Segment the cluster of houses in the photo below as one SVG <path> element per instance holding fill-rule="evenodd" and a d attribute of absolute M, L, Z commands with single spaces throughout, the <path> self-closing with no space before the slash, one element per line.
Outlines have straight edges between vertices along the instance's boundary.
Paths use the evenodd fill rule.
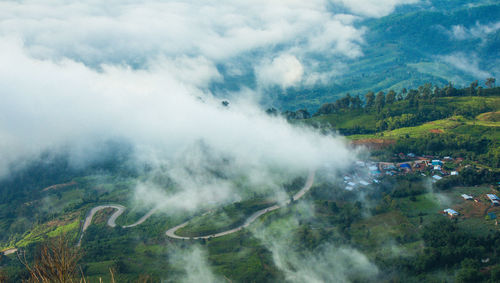
<path fill-rule="evenodd" d="M 432 156 L 423 156 L 425 157 L 417 156 L 411 152 L 406 155 L 401 153 L 400 156 L 401 159 L 406 159 L 411 158 L 415 160 L 403 162 L 380 162 L 376 165 L 380 174 L 391 175 L 401 174 L 405 174 L 411 172 L 419 172 L 425 176 L 424 172 L 431 174 L 434 181 L 440 180 L 445 176 L 451 175 L 452 176 L 456 176 L 460 173 L 454 170 L 449 172 L 443 168 L 445 162 L 452 162 L 455 160 L 448 156 L 443 158 L 442 160 L 438 159 L 432 159 Z M 460 162 L 460 159 L 457 161 Z"/>
<path fill-rule="evenodd" d="M 352 174 L 344 175 L 344 185 L 346 190 L 351 191 L 357 188 L 362 188 L 367 186 L 373 183 L 379 183 L 379 180 L 377 178 L 382 174 L 379 170 L 376 162 L 372 162 L 356 161 L 355 164 L 355 172 L 358 172 Z M 365 176 L 366 169 L 369 171 L 369 175 Z"/>
<path fill-rule="evenodd" d="M 379 183 L 378 179 L 380 176 L 387 175 L 391 176 L 405 174 L 413 172 L 419 172 L 423 175 L 426 176 L 425 172 L 432 176 L 433 181 L 439 181 L 445 176 L 452 175 L 459 175 L 458 171 L 447 172 L 443 167 L 444 163 L 453 161 L 453 158 L 449 157 L 444 157 L 443 160 L 434 159 L 430 156 L 421 157 L 411 153 L 405 155 L 401 153 L 399 158 L 412 158 L 412 161 L 400 162 L 374 162 L 356 161 L 355 164 L 356 169 L 358 169 L 369 172 L 369 176 L 364 179 L 360 178 L 357 174 L 345 175 L 344 178 L 345 189 L 350 191 L 358 187 L 363 187 L 368 185 L 371 183 Z"/>
<path fill-rule="evenodd" d="M 349 191 L 351 191 L 355 188 L 365 187 L 369 185 L 371 183 L 363 179 L 353 177 L 346 175 L 344 178 L 345 189 Z M 372 182 L 377 182 L 378 184 L 378 180 L 374 179 L 373 178 Z"/>
<path fill-rule="evenodd" d="M 499 206 L 500 204 L 500 198 L 494 194 L 486 194 L 487 198 L 491 201 L 492 206 Z M 443 209 L 443 213 L 451 217 L 454 217 L 459 215 L 459 213 L 451 208 Z M 477 202 L 479 202 L 479 200 L 474 198 L 473 196 L 466 194 L 462 194 L 461 197 L 465 199 L 463 200 L 469 200 Z M 488 219 L 496 219 L 496 214 L 492 212 L 491 212 L 487 214 Z"/>

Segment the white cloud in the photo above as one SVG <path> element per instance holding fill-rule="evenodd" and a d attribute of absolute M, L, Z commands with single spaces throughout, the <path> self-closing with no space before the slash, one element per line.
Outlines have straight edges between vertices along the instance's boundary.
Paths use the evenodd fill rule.
<path fill-rule="evenodd" d="M 364 254 L 357 250 L 347 246 L 336 246 L 331 243 L 325 243 L 313 250 L 308 250 L 304 251 L 296 247 L 298 234 L 304 227 L 299 224 L 301 221 L 306 222 L 314 216 L 314 209 L 310 204 L 304 203 L 300 203 L 297 208 L 296 212 L 289 214 L 290 216 L 278 219 L 269 224 L 263 224 L 257 227 L 253 227 L 253 235 L 261 241 L 264 246 L 270 250 L 275 266 L 283 272 L 286 280 L 291 282 L 363 282 L 376 277 L 379 271 L 376 265 L 371 262 Z"/>
<path fill-rule="evenodd" d="M 492 76 L 491 73 L 481 69 L 479 65 L 479 61 L 476 55 L 472 54 L 456 53 L 439 57 L 441 60 L 451 65 L 459 70 L 469 74 L 473 76 L 478 79 L 484 79 Z"/>
<path fill-rule="evenodd" d="M 378 17 L 385 16 L 393 12 L 396 6 L 404 4 L 411 4 L 419 2 L 419 0 L 331 0 L 335 3 L 339 3 L 343 5 L 353 12 L 359 15 L 371 17 Z"/>
<path fill-rule="evenodd" d="M 224 78 L 218 67 L 223 64 L 233 74 L 245 74 L 244 68 L 257 71 L 258 85 L 276 84 L 283 87 L 326 80 L 336 72 L 318 69 L 317 54 L 324 58 L 354 58 L 362 54 L 364 28 L 355 26 L 360 17 L 332 11 L 327 0 L 297 1 L 249 1 L 137 1 L 91 1 L 36 0 L 30 1 L 0 1 L 0 88 L 2 99 L 0 106 L 0 172 L 5 173 L 9 162 L 37 154 L 46 149 L 71 148 L 75 160 L 90 158 L 99 152 L 95 147 L 102 141 L 117 138 L 130 142 L 140 157 L 151 163 L 162 164 L 178 160 L 178 152 L 186 152 L 195 144 L 201 141 L 218 154 L 226 154 L 236 161 L 236 168 L 250 169 L 252 175 L 271 167 L 288 168 L 295 173 L 330 162 L 343 166 L 353 157 L 342 139 L 323 136 L 311 130 L 290 126 L 285 120 L 265 116 L 250 96 L 258 96 L 258 89 L 240 92 L 229 108 L 223 108 L 208 89 L 212 81 L 224 82 Z M 232 186 L 226 191 L 222 185 L 221 198 L 232 199 Z M 401 1 L 389 1 L 381 6 L 392 8 Z M 186 187 L 193 187 L 200 182 L 180 184 Z M 240 60 L 251 63 L 243 66 Z"/>
<path fill-rule="evenodd" d="M 271 60 L 279 53 L 285 52 L 302 60 L 314 61 L 317 53 L 327 58 L 331 56 L 344 56 L 352 58 L 362 55 L 361 47 L 364 28 L 354 26 L 359 17 L 331 10 L 330 2 L 326 0 L 296 1 L 274 1 L 256 0 L 234 1 L 161 1 L 157 0 L 139 1 L 55 1 L 39 0 L 30 2 L 7 1 L 0 2 L 0 36 L 18 37 L 32 57 L 55 60 L 67 58 L 97 68 L 102 64 L 116 64 L 144 68 L 151 61 L 161 57 L 176 63 L 180 58 L 210 61 L 212 65 L 231 64 L 242 56 Z M 372 16 L 387 14 L 397 5 L 411 1 L 386 1 L 382 3 L 366 1 L 339 1 L 345 6 L 356 12 L 361 7 L 373 12 L 364 12 L 358 14 Z"/>
<path fill-rule="evenodd" d="M 478 22 L 473 26 L 469 28 L 462 25 L 454 25 L 448 33 L 452 39 L 460 40 L 473 39 L 478 38 L 486 41 L 486 37 L 490 34 L 495 32 L 500 29 L 500 22 L 492 23 L 485 25 L 483 25 Z"/>
<path fill-rule="evenodd" d="M 236 186 L 218 181 L 210 184 L 207 178 L 195 179 L 183 178 L 182 171 L 174 171 L 177 166 L 194 165 L 182 159 L 201 141 L 217 156 L 226 156 L 233 160 L 233 170 L 251 175 L 273 168 L 281 168 L 290 172 L 298 172 L 321 166 L 325 163 L 337 164 L 336 169 L 346 166 L 354 157 L 341 138 L 326 137 L 309 129 L 290 126 L 285 120 L 267 116 L 253 103 L 243 99 L 232 101 L 229 108 L 225 108 L 208 93 L 197 86 L 209 77 L 218 75 L 209 61 L 197 60 L 195 64 L 182 58 L 173 62 L 165 58 L 149 64 L 147 70 L 134 70 L 129 67 L 105 65 L 98 71 L 68 59 L 56 62 L 31 58 L 17 39 L 1 38 L 0 44 L 0 88 L 4 96 L 0 109 L 0 133 L 3 173 L 9 161 L 36 154 L 46 149 L 57 149 L 63 146 L 76 150 L 76 156 L 88 158 L 90 152 L 100 152 L 93 147 L 108 139 L 119 138 L 132 143 L 140 160 L 155 165 L 167 164 L 170 174 L 185 191 L 174 194 L 155 197 L 156 204 L 163 203 L 166 198 L 183 204 L 182 209 L 192 209 L 202 202 L 213 203 L 214 198 L 221 202 L 233 201 L 238 195 Z M 201 163 L 212 166 L 211 160 Z"/>
<path fill-rule="evenodd" d="M 304 71 L 303 67 L 299 60 L 293 55 L 283 54 L 271 60 L 273 61 L 266 60 L 259 66 L 255 69 L 258 76 L 258 81 L 265 85 L 279 85 L 284 88 L 294 86 L 298 84 L 302 79 Z"/>
<path fill-rule="evenodd" d="M 207 252 L 197 245 L 186 249 L 175 248 L 171 253 L 170 263 L 177 269 L 182 271 L 182 275 L 176 278 L 169 278 L 169 280 L 174 280 L 178 282 L 192 283 L 197 282 L 205 282 L 209 283 L 216 282 L 223 282 L 223 279 L 214 274 L 207 260 Z"/>

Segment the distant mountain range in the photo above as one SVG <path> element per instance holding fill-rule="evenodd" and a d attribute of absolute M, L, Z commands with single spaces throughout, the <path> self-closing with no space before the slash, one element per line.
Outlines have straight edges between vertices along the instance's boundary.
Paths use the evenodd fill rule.
<path fill-rule="evenodd" d="M 500 3 L 496 1 L 427 1 L 416 4 L 402 6 L 390 15 L 376 19 L 367 19 L 358 23 L 366 28 L 365 41 L 363 45 L 363 56 L 353 59 L 340 59 L 345 66 L 335 78 L 326 84 L 285 89 L 275 88 L 269 91 L 263 103 L 272 105 L 283 110 L 306 108 L 314 111 L 323 103 L 332 101 L 346 93 L 363 95 L 369 91 L 387 91 L 391 89 L 398 91 L 404 88 L 414 88 L 428 82 L 439 85 L 444 85 L 451 82 L 457 86 L 464 86 L 477 79 L 481 85 L 487 77 L 494 77 L 500 73 Z M 253 78 L 246 78 L 251 84 Z M 325 64 L 325 72 L 330 64 Z"/>

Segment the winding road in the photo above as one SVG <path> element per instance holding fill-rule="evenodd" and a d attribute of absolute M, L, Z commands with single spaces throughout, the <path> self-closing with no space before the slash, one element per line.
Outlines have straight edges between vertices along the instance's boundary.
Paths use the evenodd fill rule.
<path fill-rule="evenodd" d="M 218 233 L 193 237 L 189 237 L 179 236 L 175 234 L 178 230 L 186 226 L 190 220 L 171 228 L 166 231 L 166 236 L 175 239 L 189 240 L 192 239 L 206 239 L 219 237 L 231 234 L 239 231 L 247 227 L 261 216 L 289 204 L 292 200 L 288 200 L 282 205 L 276 204 L 258 211 L 249 216 L 243 224 L 235 228 Z M 116 204 L 110 204 L 108 205 L 102 205 L 94 207 L 88 212 L 84 222 L 79 240 L 76 246 L 80 246 L 85 230 L 89 227 L 95 214 L 99 211 L 108 208 L 112 208 L 117 210 L 108 218 L 107 225 L 111 227 L 116 227 L 116 220 L 126 209 L 124 206 Z M 303 197 L 306 192 L 310 190 L 314 182 L 315 172 L 311 171 L 309 174 L 305 184 L 291 199 L 295 201 Z M 122 226 L 122 228 L 130 228 L 141 224 L 148 219 L 151 215 L 155 213 L 157 209 L 155 207 L 133 224 Z"/>

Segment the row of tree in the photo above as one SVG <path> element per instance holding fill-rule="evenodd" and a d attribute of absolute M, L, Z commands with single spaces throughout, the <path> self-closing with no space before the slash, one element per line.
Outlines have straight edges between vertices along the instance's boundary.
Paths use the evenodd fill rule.
<path fill-rule="evenodd" d="M 456 88 L 450 83 L 443 88 L 429 83 L 418 87 L 417 89 L 412 89 L 408 90 L 404 88 L 398 93 L 393 90 L 388 91 L 387 94 L 382 91 L 375 93 L 372 91 L 367 92 L 364 96 L 347 94 L 333 102 L 324 103 L 312 116 L 307 109 L 302 109 L 295 111 L 286 111 L 281 114 L 289 120 L 300 119 L 307 119 L 313 116 L 325 115 L 342 112 L 347 110 L 360 109 L 365 109 L 366 112 L 375 111 L 379 113 L 387 106 L 391 105 L 399 101 L 408 101 L 408 106 L 418 108 L 419 104 L 427 102 L 434 103 L 436 98 L 443 97 L 472 96 L 485 96 L 498 95 L 500 88 L 495 86 L 496 78 L 487 78 L 485 84 L 488 88 L 479 87 L 478 81 L 472 82 L 469 87 L 461 88 Z M 274 108 L 269 108 L 266 112 L 271 115 L 279 115 L 278 110 Z"/>

